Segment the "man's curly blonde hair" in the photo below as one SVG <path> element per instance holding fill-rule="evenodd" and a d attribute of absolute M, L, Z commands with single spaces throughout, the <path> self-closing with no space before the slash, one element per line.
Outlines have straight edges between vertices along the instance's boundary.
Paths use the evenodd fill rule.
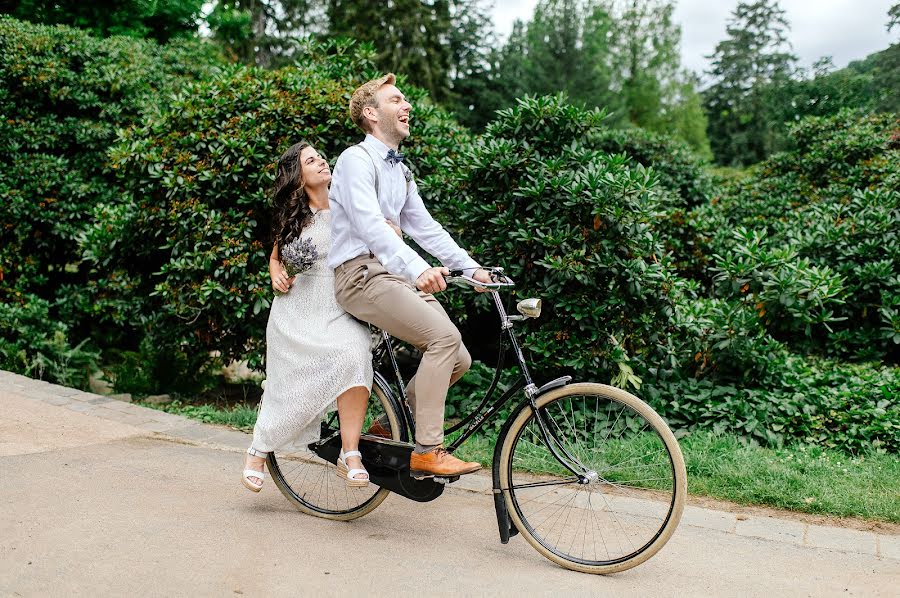
<path fill-rule="evenodd" d="M 396 77 L 393 73 L 389 73 L 381 77 L 368 81 L 357 88 L 352 95 L 349 106 L 350 117 L 355 124 L 368 134 L 371 130 L 368 121 L 363 114 L 363 108 L 368 107 L 377 108 L 377 101 L 375 95 L 378 89 L 385 84 L 392 85 L 396 83 Z"/>

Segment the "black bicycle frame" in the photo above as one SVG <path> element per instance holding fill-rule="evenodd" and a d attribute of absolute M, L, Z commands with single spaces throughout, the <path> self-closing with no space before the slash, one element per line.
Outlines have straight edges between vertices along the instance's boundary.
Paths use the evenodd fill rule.
<path fill-rule="evenodd" d="M 447 435 L 463 429 L 463 433 L 446 448 L 452 453 L 475 433 L 521 390 L 526 389 L 526 393 L 544 442 L 553 455 L 563 466 L 580 479 L 585 479 L 585 467 L 564 448 L 546 424 L 544 417 L 534 402 L 539 393 L 533 382 L 522 352 L 513 330 L 512 320 L 508 316 L 497 291 L 491 293 L 501 321 L 501 329 L 507 333 L 510 345 L 515 353 L 521 374 L 486 411 L 485 411 L 499 383 L 506 348 L 501 335 L 497 366 L 490 386 L 478 406 L 459 422 L 444 431 Z M 415 435 L 414 418 L 408 404 L 405 384 L 395 357 L 389 334 L 382 329 L 383 346 L 390 360 L 406 421 L 414 439 Z"/>

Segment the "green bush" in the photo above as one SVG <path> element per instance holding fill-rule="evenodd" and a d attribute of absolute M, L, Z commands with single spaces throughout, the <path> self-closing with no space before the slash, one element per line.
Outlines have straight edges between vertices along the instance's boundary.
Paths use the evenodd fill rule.
<path fill-rule="evenodd" d="M 520 325 L 538 379 L 570 371 L 580 378 L 639 388 L 682 433 L 702 427 L 735 432 L 768 445 L 795 438 L 852 451 L 898 449 L 898 370 L 801 358 L 797 351 L 895 361 L 900 340 L 900 277 L 898 273 L 898 129 L 896 117 L 837 117 L 804 121 L 792 131 L 795 149 L 715 186 L 686 148 L 657 135 L 606 129 L 603 113 L 569 106 L 563 97 L 529 98 L 500 113 L 481 138 L 474 138 L 417 90 L 401 85 L 414 104 L 414 137 L 404 146 L 431 212 L 482 262 L 503 264 L 519 284 L 511 300 L 537 293 L 546 299 L 541 321 Z M 0 21 L 0 138 L 12 149 L 0 157 L 0 367 L 83 387 L 99 356 L 82 341 L 88 328 L 101 331 L 107 369 L 120 389 L 140 393 L 203 389 L 216 359 L 241 358 L 259 366 L 271 293 L 267 273 L 270 211 L 268 193 L 277 156 L 290 144 L 306 138 L 331 158 L 362 137 L 345 115 L 349 94 L 372 72 L 372 49 L 346 40 L 308 45 L 297 66 L 275 71 L 222 65 L 206 46 L 186 41 L 163 46 L 119 38 L 96 40 L 77 30 L 32 26 L 3 17 Z M 486 296 L 453 291 L 442 298 L 476 354 L 486 355 L 498 334 Z M 469 410 L 491 371 L 478 365 L 447 398 L 451 418 Z"/>
<path fill-rule="evenodd" d="M 68 337 L 69 333 L 66 325 L 50 318 L 48 302 L 35 296 L 16 292 L 16 302 L 0 302 L 0 369 L 14 371 L 33 377 L 72 387 L 87 388 L 90 375 L 96 369 L 99 353 L 85 348 L 86 340 L 72 348 Z"/>
<path fill-rule="evenodd" d="M 267 270 L 270 241 L 270 189 L 278 156 L 290 145 L 305 138 L 331 159 L 363 136 L 350 121 L 346 110 L 351 92 L 373 75 L 370 47 L 340 40 L 321 45 L 310 45 L 295 66 L 271 72 L 251 67 L 233 67 L 214 80 L 199 82 L 172 99 L 169 107 L 142 125 L 124 132 L 108 155 L 125 191 L 125 201 L 98 206 L 94 226 L 86 233 L 82 248 L 101 274 L 91 288 L 90 303 L 99 316 L 118 325 L 148 332 L 172 350 L 205 358 L 215 351 L 223 359 L 242 358 L 257 366 L 262 358 L 267 314 L 272 295 Z M 408 149 L 419 172 L 426 172 L 455 151 L 455 140 L 466 134 L 442 111 L 430 106 L 420 90 L 404 88 L 415 105 L 416 137 Z"/>
<path fill-rule="evenodd" d="M 501 111 L 480 139 L 462 149 L 449 167 L 427 180 L 424 186 L 443 222 L 482 263 L 503 265 L 517 282 L 516 299 L 535 293 L 546 299 L 539 327 L 525 326 L 528 347 L 542 376 L 560 370 L 575 372 L 582 378 L 606 381 L 628 371 L 630 359 L 653 361 L 667 341 L 673 309 L 672 297 L 678 281 L 653 225 L 653 210 L 659 200 L 653 173 L 621 154 L 611 155 L 586 141 L 603 126 L 604 113 L 568 105 L 562 95 L 521 100 L 516 107 Z M 491 311 L 486 298 L 470 293 L 452 293 L 447 296 L 457 321 Z"/>
<path fill-rule="evenodd" d="M 22 276 L 28 276 L 25 286 L 38 291 L 81 274 L 76 240 L 92 207 L 101 202 L 115 202 L 119 192 L 104 154 L 116 137 L 117 129 L 132 124 L 186 80 L 209 74 L 215 57 L 205 43 L 181 41 L 171 47 L 160 47 L 154 43 L 119 37 L 99 39 L 73 28 L 35 25 L 0 16 L 0 142 L 9 149 L 0 157 L 0 192 L 3 227 L 0 263 L 6 289 L 14 287 Z M 28 256 L 34 261 L 26 264 L 19 256 Z"/>
<path fill-rule="evenodd" d="M 724 256 L 714 255 L 716 266 L 709 269 L 714 273 L 713 281 L 721 296 L 743 296 L 747 305 L 752 304 L 760 320 L 766 324 L 767 329 L 783 339 L 803 335 L 810 336 L 814 328 L 842 320 L 833 313 L 843 304 L 846 293 L 842 278 L 827 265 L 815 266 L 808 257 L 801 257 L 795 245 L 780 246 L 762 234 L 740 227 L 732 233 L 735 244 Z"/>
<path fill-rule="evenodd" d="M 652 168 L 659 176 L 659 187 L 673 192 L 678 196 L 671 207 L 675 208 L 688 209 L 707 202 L 713 193 L 712 178 L 705 172 L 703 162 L 691 151 L 688 145 L 671 137 L 635 128 L 627 129 L 613 129 L 604 128 L 590 131 L 585 142 L 590 146 L 610 154 L 625 154 L 636 163 L 648 168 Z"/>
<path fill-rule="evenodd" d="M 173 347 L 162 339 L 155 338 L 152 328 L 140 341 L 137 350 L 108 349 L 104 351 L 104 368 L 106 376 L 118 393 L 129 393 L 141 396 L 168 393 L 175 393 L 183 395 L 201 393 L 213 388 L 221 381 L 221 377 L 215 376 L 208 368 L 204 368 L 208 360 L 206 356 L 193 353 L 189 347 Z"/>
<path fill-rule="evenodd" d="M 16 18 L 46 24 L 62 24 L 87 29 L 95 36 L 121 35 L 136 38 L 150 38 L 164 42 L 175 36 L 191 36 L 197 31 L 197 19 L 201 16 L 203 0 L 119 0 L 115 2 L 58 2 L 51 0 L 19 0 L 13 4 L 11 12 Z"/>
<path fill-rule="evenodd" d="M 698 247 L 699 243 L 695 229 L 688 223 L 687 214 L 692 208 L 707 203 L 713 194 L 713 179 L 705 172 L 703 163 L 686 144 L 668 136 L 649 132 L 637 128 L 615 129 L 601 128 L 587 133 L 586 145 L 610 154 L 623 154 L 635 163 L 650 169 L 655 179 L 657 203 L 651 224 L 664 243 L 666 250 L 672 253 L 672 257 L 679 272 L 686 277 L 701 279 L 706 262 Z"/>
<path fill-rule="evenodd" d="M 0 16 L 0 143 L 6 149 L 0 158 L 0 301 L 26 310 L 21 298 L 36 296 L 48 302 L 50 319 L 61 316 L 74 340 L 85 338 L 90 330 L 91 303 L 85 297 L 91 274 L 89 266 L 83 263 L 78 240 L 92 223 L 91 213 L 97 204 L 116 206 L 120 200 L 120 189 L 105 154 L 120 130 L 152 113 L 188 80 L 212 75 L 221 61 L 212 45 L 184 39 L 167 46 L 121 37 L 98 39 L 71 27 L 35 25 Z"/>
<path fill-rule="evenodd" d="M 751 441 L 779 446 L 788 440 L 795 439 L 852 452 L 866 452 L 873 449 L 895 453 L 900 449 L 900 370 L 863 364 L 845 364 L 810 360 L 780 352 L 769 356 L 777 362 L 771 368 L 772 375 L 758 387 L 750 388 L 691 378 L 668 381 L 655 380 L 643 387 L 642 394 L 666 419 L 670 426 L 680 434 L 699 429 L 736 433 Z"/>
<path fill-rule="evenodd" d="M 525 99 L 514 109 L 503 111 L 478 142 L 462 151 L 448 168 L 429 178 L 426 185 L 450 227 L 482 262 L 503 264 L 517 283 L 515 300 L 534 292 L 545 298 L 544 314 L 537 323 L 524 325 L 525 343 L 540 380 L 567 371 L 578 378 L 638 387 L 637 393 L 650 399 L 680 433 L 700 427 L 740 434 L 751 440 L 773 445 L 795 438 L 857 452 L 871 448 L 898 451 L 898 370 L 820 362 L 795 355 L 781 338 L 805 334 L 807 329 L 842 322 L 832 312 L 843 307 L 844 281 L 829 264 L 818 264 L 794 247 L 778 247 L 756 232 L 724 230 L 734 242 L 726 258 L 718 257 L 710 282 L 722 297 L 708 299 L 703 285 L 675 276 L 671 258 L 663 253 L 663 235 L 654 216 L 678 197 L 672 188 L 663 188 L 659 174 L 623 154 L 612 154 L 586 145 L 602 130 L 602 114 L 570 107 L 559 97 Z M 469 320 L 469 336 L 484 344 L 497 330 L 485 327 L 491 307 L 484 297 L 469 293 L 447 294 L 450 311 L 457 320 Z M 448 400 L 452 410 L 465 411 L 478 392 L 462 387 Z"/>
<path fill-rule="evenodd" d="M 768 159 L 714 201 L 693 211 L 692 222 L 706 239 L 705 254 L 710 263 L 707 276 L 720 295 L 740 299 L 755 307 L 769 332 L 801 352 L 815 351 L 838 357 L 897 362 L 900 350 L 900 122 L 894 115 L 857 116 L 846 111 L 829 118 L 807 118 L 790 131 L 794 149 Z"/>
<path fill-rule="evenodd" d="M 689 297 L 681 294 L 676 302 L 675 317 L 676 332 L 671 336 L 672 356 L 675 366 L 669 368 L 670 372 L 662 372 L 663 377 L 690 377 L 697 380 L 705 379 L 718 384 L 758 385 L 769 376 L 773 363 L 772 356 L 786 353 L 784 346 L 767 334 L 756 313 L 752 308 L 738 301 Z"/>

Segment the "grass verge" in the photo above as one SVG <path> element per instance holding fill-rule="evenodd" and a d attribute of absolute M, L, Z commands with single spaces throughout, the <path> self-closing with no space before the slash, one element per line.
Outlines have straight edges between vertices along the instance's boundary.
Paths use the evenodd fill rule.
<path fill-rule="evenodd" d="M 221 408 L 211 405 L 195 405 L 185 404 L 177 400 L 162 406 L 139 403 L 143 406 L 191 418 L 207 423 L 226 425 L 251 434 L 256 420 L 257 412 L 257 407 L 243 404 L 238 404 L 231 408 Z"/>
<path fill-rule="evenodd" d="M 746 504 L 759 505 L 813 514 L 860 518 L 900 523 L 900 458 L 896 455 L 874 453 L 853 457 L 841 452 L 797 443 L 780 449 L 746 445 L 733 436 L 708 432 L 697 432 L 679 440 L 687 465 L 689 494 Z M 196 406 L 175 402 L 161 408 L 166 411 L 210 423 L 223 424 L 248 432 L 252 431 L 256 416 L 256 407 L 240 405 L 230 409 L 218 409 L 210 405 Z M 493 457 L 493 441 L 483 436 L 475 436 L 460 448 L 457 454 L 464 459 L 478 461 L 489 467 Z"/>

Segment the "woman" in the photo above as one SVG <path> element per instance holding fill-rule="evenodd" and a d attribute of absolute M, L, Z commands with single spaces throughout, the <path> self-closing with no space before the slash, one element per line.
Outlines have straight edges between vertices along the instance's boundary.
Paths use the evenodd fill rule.
<path fill-rule="evenodd" d="M 353 487 L 368 485 L 368 474 L 362 465 L 358 445 L 373 378 L 369 330 L 342 310 L 335 301 L 333 290 L 333 271 L 326 266 L 331 237 L 328 189 L 332 174 L 325 159 L 308 143 L 302 142 L 290 147 L 279 159 L 273 203 L 275 212 L 273 226 L 274 246 L 269 265 L 273 288 L 282 294 L 274 297 L 267 325 L 266 384 L 242 478 L 243 485 L 257 493 L 263 485 L 265 457 L 272 450 L 301 448 L 319 438 L 321 417 L 337 405 L 341 430 L 342 450 L 337 472 Z M 300 274 L 289 278 L 282 258 L 298 256 L 312 265 Z"/>

